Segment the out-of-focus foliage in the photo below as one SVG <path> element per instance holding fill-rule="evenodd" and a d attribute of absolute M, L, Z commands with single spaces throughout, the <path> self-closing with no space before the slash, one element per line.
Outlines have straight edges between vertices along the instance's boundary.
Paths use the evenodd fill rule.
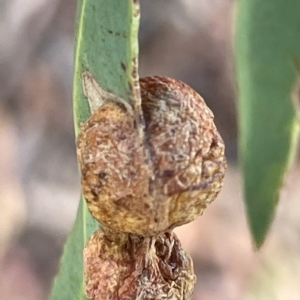
<path fill-rule="evenodd" d="M 283 183 L 283 179 L 296 145 L 295 138 L 297 136 L 296 115 L 292 100 L 294 87 L 298 76 L 297 62 L 300 57 L 300 2 L 296 0 L 287 1 L 281 0 L 267 0 L 263 1 L 257 0 L 240 0 L 237 4 L 236 45 L 236 59 L 238 86 L 239 138 L 239 149 L 244 181 L 244 191 L 249 223 L 253 239 L 257 247 L 261 247 L 274 216 L 275 209 L 278 202 L 280 189 Z"/>

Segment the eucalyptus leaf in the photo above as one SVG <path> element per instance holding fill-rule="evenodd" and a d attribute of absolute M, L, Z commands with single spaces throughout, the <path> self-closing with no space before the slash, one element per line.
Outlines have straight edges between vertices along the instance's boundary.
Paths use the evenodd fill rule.
<path fill-rule="evenodd" d="M 238 85 L 239 139 L 239 150 L 244 182 L 244 193 L 249 223 L 253 239 L 258 248 L 262 245 L 274 216 L 276 206 L 278 202 L 280 189 L 283 183 L 284 176 L 296 146 L 297 129 L 296 122 L 296 113 L 292 102 L 293 91 L 298 75 L 296 62 L 300 56 L 300 2 L 296 0 L 287 1 L 281 0 L 238 0 L 237 5 L 236 44 L 236 61 Z"/>
<path fill-rule="evenodd" d="M 90 117 L 89 104 L 83 93 L 81 78 L 82 72 L 89 71 L 94 77 L 104 90 L 117 95 L 132 104 L 140 103 L 137 67 L 138 45 L 139 5 L 137 0 L 79 0 L 77 5 L 76 26 L 76 38 L 74 67 L 73 98 L 75 130 L 77 136 L 80 129 L 80 124 Z M 54 300 L 65 300 L 86 299 L 84 291 L 83 264 L 82 251 L 90 235 L 96 230 L 99 225 L 92 217 L 88 211 L 83 196 L 81 198 L 74 226 L 67 240 L 61 260 L 59 272 L 54 282 L 50 298 Z"/>

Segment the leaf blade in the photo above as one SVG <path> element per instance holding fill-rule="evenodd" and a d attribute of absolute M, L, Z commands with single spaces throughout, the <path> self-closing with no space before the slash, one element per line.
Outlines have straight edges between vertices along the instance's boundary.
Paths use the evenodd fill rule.
<path fill-rule="evenodd" d="M 298 16 L 300 9 L 300 2 L 293 0 L 287 5 L 283 0 L 269 1 L 253 1 L 241 0 L 238 4 L 238 11 L 236 41 L 236 59 L 239 99 L 238 107 L 239 117 L 239 150 L 244 182 L 244 195 L 250 228 L 254 242 L 258 248 L 262 245 L 274 216 L 275 210 L 279 197 L 279 192 L 284 180 L 284 176 L 295 148 L 296 124 L 296 114 L 292 101 L 292 92 L 298 73 L 293 60 L 300 55 L 300 46 L 297 41 L 300 30 L 300 24 Z"/>
<path fill-rule="evenodd" d="M 81 74 L 88 69 L 101 85 L 105 89 L 120 96 L 127 101 L 133 104 L 140 102 L 137 68 L 138 45 L 139 7 L 138 1 L 128 0 L 124 1 L 114 0 L 107 1 L 103 0 L 78 0 L 76 19 L 77 21 L 73 87 L 73 102 L 74 118 L 76 137 L 80 129 L 80 124 L 86 120 L 90 115 L 88 103 L 83 94 L 81 79 Z M 60 271 L 54 281 L 50 299 L 54 300 L 69 299 L 78 299 L 83 300 L 87 299 L 84 292 L 82 251 L 87 240 L 99 225 L 92 217 L 88 211 L 83 196 L 81 198 L 74 226 L 68 238 L 61 261 Z"/>

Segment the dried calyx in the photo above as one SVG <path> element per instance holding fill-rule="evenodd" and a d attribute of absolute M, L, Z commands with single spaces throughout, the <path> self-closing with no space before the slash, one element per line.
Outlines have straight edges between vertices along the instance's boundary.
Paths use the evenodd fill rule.
<path fill-rule="evenodd" d="M 195 277 L 191 258 L 181 247 L 179 240 L 174 233 L 168 232 L 152 237 L 143 237 L 132 234 L 114 232 L 104 227 L 100 227 L 92 236 L 89 240 L 84 251 L 84 267 L 87 296 L 91 299 L 103 300 L 107 299 L 126 300 L 132 299 L 147 300 L 159 299 L 186 300 L 191 298 L 195 281 Z"/>
<path fill-rule="evenodd" d="M 222 187 L 226 164 L 224 153 L 224 144 L 213 122 L 213 114 L 207 106 L 201 96 L 184 83 L 165 77 L 152 76 L 140 80 L 143 115 L 145 120 L 144 141 L 139 139 L 136 121 L 132 115 L 132 111 L 116 96 L 104 92 L 98 85 L 96 90 L 101 92 L 101 98 L 102 104 L 83 125 L 77 141 L 78 158 L 81 166 L 83 192 L 89 208 L 93 216 L 101 223 L 114 230 L 149 236 L 155 235 L 191 221 L 201 214 L 207 205 L 214 200 Z M 86 91 L 86 95 L 96 94 Z"/>

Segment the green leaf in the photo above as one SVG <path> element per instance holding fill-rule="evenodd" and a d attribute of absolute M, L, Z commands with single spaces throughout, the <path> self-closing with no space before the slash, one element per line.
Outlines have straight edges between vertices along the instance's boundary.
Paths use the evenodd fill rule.
<path fill-rule="evenodd" d="M 108 1 L 104 0 L 81 0 L 78 5 L 76 43 L 74 69 L 74 87 L 73 91 L 75 124 L 76 133 L 77 132 L 81 122 L 85 121 L 89 115 L 89 106 L 83 94 L 81 79 L 81 75 L 85 70 L 91 72 L 103 89 L 113 93 L 130 102 L 137 101 L 139 96 L 139 86 L 136 86 L 137 74 L 138 40 L 139 8 L 137 0 L 112 0 Z"/>
<path fill-rule="evenodd" d="M 88 70 L 95 78 L 102 88 L 121 97 L 130 103 L 136 104 L 140 102 L 137 67 L 138 47 L 139 5 L 137 0 L 79 0 L 77 7 L 76 26 L 77 24 L 74 69 L 73 95 L 75 130 L 77 135 L 80 129 L 80 124 L 90 116 L 88 101 L 83 94 L 81 78 L 81 74 Z M 83 196 L 81 198 L 75 223 L 64 249 L 59 272 L 54 282 L 50 298 L 54 300 L 65 300 L 86 299 L 84 291 L 83 264 L 82 252 L 88 238 L 95 231 L 99 224 L 93 219 L 88 211 Z"/>
<path fill-rule="evenodd" d="M 238 85 L 239 139 L 239 150 L 244 182 L 244 193 L 249 223 L 253 239 L 258 248 L 262 245 L 269 227 L 273 219 L 280 189 L 283 183 L 284 176 L 296 145 L 296 113 L 293 105 L 292 94 L 298 75 L 296 62 L 300 56 L 300 0 L 292 0 L 288 1 L 282 0 L 241 0 L 237 2 L 236 47 L 236 61 Z"/>
<path fill-rule="evenodd" d="M 61 262 L 60 271 L 54 282 L 54 284 L 51 295 L 51 299 L 87 299 L 84 295 L 83 274 L 83 259 L 82 254 L 83 248 L 88 238 L 96 229 L 99 225 L 90 215 L 87 209 L 83 197 L 81 197 L 80 203 L 73 229 L 72 230 L 70 235 L 64 248 L 64 253 Z"/>

